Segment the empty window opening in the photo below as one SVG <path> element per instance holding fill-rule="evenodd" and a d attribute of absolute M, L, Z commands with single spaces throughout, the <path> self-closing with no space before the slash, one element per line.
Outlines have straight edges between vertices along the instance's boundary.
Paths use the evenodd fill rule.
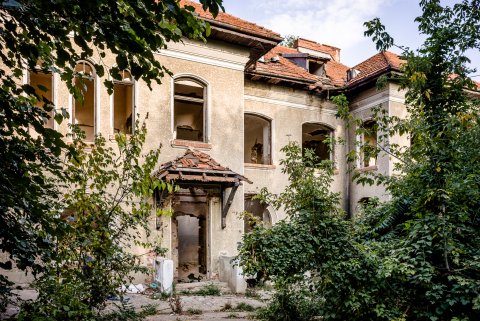
<path fill-rule="evenodd" d="M 257 224 L 263 224 L 263 226 L 268 228 L 272 226 L 271 214 L 268 209 L 267 210 L 268 205 L 260 202 L 260 200 L 253 199 L 250 196 L 245 198 L 244 210 L 248 213 L 244 217 L 244 233 L 250 232 Z"/>
<path fill-rule="evenodd" d="M 245 134 L 244 141 L 244 163 L 262 164 L 266 164 L 268 165 L 272 163 L 271 158 L 271 122 L 263 117 L 251 114 L 245 114 L 244 121 Z"/>
<path fill-rule="evenodd" d="M 93 67 L 88 62 L 79 62 L 75 68 L 75 72 L 79 74 L 74 78 L 74 84 L 78 89 L 83 97 L 74 98 L 73 111 L 73 116 L 74 124 L 78 125 L 81 130 L 85 132 L 86 137 L 86 141 L 94 141 L 95 135 L 95 72 Z"/>
<path fill-rule="evenodd" d="M 324 63 L 320 63 L 316 61 L 310 60 L 308 62 L 309 72 L 312 74 L 319 76 L 325 76 L 325 67 Z"/>
<path fill-rule="evenodd" d="M 176 134 L 176 139 L 195 141 L 205 141 L 205 86 L 193 80 L 187 79 L 177 79 L 174 84 L 174 126 Z"/>
<path fill-rule="evenodd" d="M 330 143 L 332 137 L 333 131 L 329 128 L 325 126 L 318 124 L 311 123 L 307 123 L 302 125 L 302 150 L 309 149 L 313 151 L 318 158 L 318 161 L 332 160 L 332 155 Z"/>
<path fill-rule="evenodd" d="M 114 81 L 113 100 L 113 115 L 114 133 L 132 134 L 134 126 L 134 84 L 130 72 L 126 71 L 121 71 L 120 73 L 122 80 L 120 81 Z"/>
<path fill-rule="evenodd" d="M 363 153 L 361 159 L 363 162 L 363 167 L 375 166 L 377 161 L 376 157 L 377 139 L 377 125 L 375 121 L 368 121 L 363 124 L 364 131 L 363 136 L 363 147 L 362 145 Z"/>
<path fill-rule="evenodd" d="M 47 73 L 35 70 L 29 72 L 29 83 L 34 89 L 37 96 L 35 107 L 42 108 L 47 104 L 53 104 L 53 76 L 51 73 Z M 53 129 L 54 125 L 53 110 L 49 114 L 50 118 L 45 118 L 44 121 L 46 127 Z"/>

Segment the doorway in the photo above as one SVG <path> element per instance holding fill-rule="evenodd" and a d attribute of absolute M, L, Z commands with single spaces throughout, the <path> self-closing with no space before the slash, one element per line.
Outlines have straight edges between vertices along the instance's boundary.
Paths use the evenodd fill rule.
<path fill-rule="evenodd" d="M 207 222 L 208 212 L 208 196 L 201 191 L 191 188 L 192 189 L 182 190 L 175 196 L 175 200 L 173 206 L 174 213 L 172 219 L 172 258 L 174 262 L 175 272 L 175 279 L 179 282 L 198 282 L 208 278 L 207 254 L 208 226 Z"/>

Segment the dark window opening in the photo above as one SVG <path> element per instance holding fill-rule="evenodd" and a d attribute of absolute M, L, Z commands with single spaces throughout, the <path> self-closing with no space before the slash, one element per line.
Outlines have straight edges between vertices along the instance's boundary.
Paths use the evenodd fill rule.
<path fill-rule="evenodd" d="M 113 115 L 114 133 L 132 134 L 134 125 L 134 84 L 130 74 L 128 71 L 124 71 L 120 72 L 122 77 L 122 81 L 114 81 L 113 102 L 114 107 L 113 110 Z"/>
<path fill-rule="evenodd" d="M 264 164 L 268 165 L 272 163 L 271 158 L 271 122 L 265 118 L 255 115 L 249 114 L 245 114 L 244 119 L 244 128 L 245 132 L 244 141 L 244 163 L 260 164 Z"/>
<path fill-rule="evenodd" d="M 267 210 L 268 205 L 250 197 L 246 197 L 244 206 L 245 212 L 250 213 L 244 216 L 244 233 L 250 232 L 257 224 L 262 224 L 268 228 L 272 226 L 271 214 L 268 209 Z"/>
<path fill-rule="evenodd" d="M 81 130 L 85 132 L 85 136 L 86 141 L 94 141 L 95 137 L 95 73 L 93 68 L 88 62 L 79 62 L 75 68 L 75 72 L 79 74 L 74 78 L 74 84 L 82 94 L 82 97 L 78 97 L 74 99 L 73 110 L 73 118 L 74 124 L 78 125 Z"/>
<path fill-rule="evenodd" d="M 375 166 L 377 161 L 376 157 L 377 139 L 377 125 L 375 121 L 368 121 L 363 124 L 364 131 L 363 136 L 363 154 L 362 158 L 363 162 L 363 167 Z"/>
<path fill-rule="evenodd" d="M 205 87 L 197 82 L 192 80 L 185 79 L 175 80 L 174 89 L 174 126 L 176 134 L 176 139 L 195 141 L 206 141 L 205 134 Z"/>
<path fill-rule="evenodd" d="M 329 128 L 319 124 L 307 123 L 302 125 L 302 150 L 309 149 L 313 151 L 318 158 L 318 161 L 331 160 L 332 156 L 331 148 L 329 142 L 332 137 L 333 131 Z"/>

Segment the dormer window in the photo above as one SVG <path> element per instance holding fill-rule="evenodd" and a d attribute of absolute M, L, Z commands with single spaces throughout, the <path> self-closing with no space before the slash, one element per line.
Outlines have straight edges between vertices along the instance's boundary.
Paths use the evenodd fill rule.
<path fill-rule="evenodd" d="M 359 75 L 360 73 L 360 71 L 352 68 L 347 71 L 347 81 L 349 81 L 353 79 Z"/>

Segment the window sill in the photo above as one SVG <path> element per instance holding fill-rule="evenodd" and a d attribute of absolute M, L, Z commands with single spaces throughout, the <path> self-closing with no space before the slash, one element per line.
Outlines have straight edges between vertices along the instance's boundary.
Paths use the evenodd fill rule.
<path fill-rule="evenodd" d="M 362 167 L 364 168 L 359 168 L 356 170 L 360 172 L 364 172 L 377 171 L 378 170 L 378 166 L 377 165 L 373 165 L 374 166 Z"/>
<path fill-rule="evenodd" d="M 193 141 L 174 139 L 170 142 L 172 147 L 185 148 L 191 148 L 189 147 L 205 150 L 211 150 L 212 148 L 212 144 L 203 142 Z"/>
<path fill-rule="evenodd" d="M 276 166 L 274 165 L 264 164 L 248 163 L 244 163 L 244 167 L 246 168 L 253 169 L 257 169 L 272 170 L 276 168 Z"/>

